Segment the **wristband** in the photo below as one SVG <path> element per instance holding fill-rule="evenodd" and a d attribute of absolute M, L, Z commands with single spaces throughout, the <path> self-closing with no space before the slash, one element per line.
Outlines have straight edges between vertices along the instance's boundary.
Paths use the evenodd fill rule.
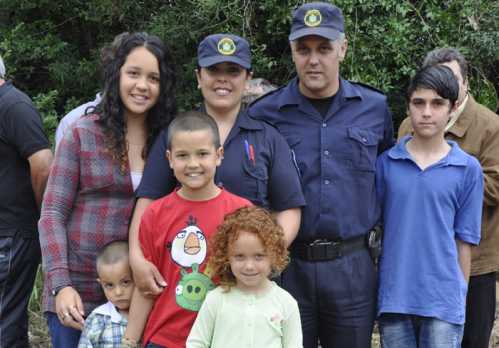
<path fill-rule="evenodd" d="M 56 288 L 51 291 L 51 295 L 55 297 L 59 292 L 61 290 L 64 288 L 71 286 L 69 285 L 62 285 L 64 286 L 60 286 Z"/>

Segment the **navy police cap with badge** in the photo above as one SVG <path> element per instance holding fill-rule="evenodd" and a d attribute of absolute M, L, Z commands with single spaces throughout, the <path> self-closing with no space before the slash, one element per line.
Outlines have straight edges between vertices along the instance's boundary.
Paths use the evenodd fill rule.
<path fill-rule="evenodd" d="M 331 4 L 323 2 L 313 2 L 302 5 L 294 11 L 293 16 L 291 30 L 289 37 L 289 41 L 293 41 L 305 36 L 315 35 L 320 36 L 333 41 L 337 39 L 340 35 L 340 33 L 344 33 L 344 19 L 341 10 L 337 7 Z"/>
<path fill-rule="evenodd" d="M 208 36 L 202 40 L 198 47 L 198 65 L 201 67 L 208 67 L 219 63 L 228 62 L 236 63 L 246 69 L 251 69 L 251 54 L 249 44 L 246 40 L 238 36 L 230 34 L 214 34 Z"/>

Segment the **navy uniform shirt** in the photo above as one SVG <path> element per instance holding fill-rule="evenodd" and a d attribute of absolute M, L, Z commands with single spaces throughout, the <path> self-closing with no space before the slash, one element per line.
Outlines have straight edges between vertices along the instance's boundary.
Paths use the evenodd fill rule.
<path fill-rule="evenodd" d="M 224 158 L 216 172 L 215 183 L 238 195 L 250 200 L 253 204 L 278 211 L 304 206 L 304 198 L 302 192 L 297 169 L 292 159 L 292 154 L 284 138 L 271 126 L 263 122 L 249 118 L 245 112 L 240 112 L 224 144 Z M 166 158 L 167 142 L 167 130 L 163 130 L 159 135 L 148 157 L 141 183 L 137 191 L 137 196 L 154 199 L 160 198 L 173 190 L 177 184 L 172 171 Z"/>
<path fill-rule="evenodd" d="M 366 233 L 379 221 L 380 211 L 376 200 L 375 183 L 375 163 L 378 154 L 393 145 L 393 130 L 391 114 L 384 95 L 378 91 L 363 85 L 340 79 L 340 87 L 327 113 L 324 118 L 299 91 L 297 77 L 284 87 L 268 94 L 251 105 L 248 112 L 251 117 L 266 121 L 276 126 L 291 147 L 300 171 L 303 190 L 307 204 L 302 213 L 302 223 L 297 241 L 310 241 L 320 238 L 335 239 L 348 239 Z"/>

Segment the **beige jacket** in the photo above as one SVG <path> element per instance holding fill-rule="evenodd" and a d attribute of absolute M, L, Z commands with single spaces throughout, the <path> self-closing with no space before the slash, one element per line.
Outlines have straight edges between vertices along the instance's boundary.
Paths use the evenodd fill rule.
<path fill-rule="evenodd" d="M 471 275 L 478 275 L 497 271 L 499 267 L 499 116 L 474 100 L 471 94 L 463 111 L 455 123 L 446 134 L 447 139 L 456 141 L 463 150 L 477 158 L 483 169 L 485 184 L 484 203 L 482 221 L 481 240 L 480 245 L 472 250 Z M 406 118 L 399 127 L 398 135 L 399 139 L 403 136 L 413 132 L 409 118 Z"/>

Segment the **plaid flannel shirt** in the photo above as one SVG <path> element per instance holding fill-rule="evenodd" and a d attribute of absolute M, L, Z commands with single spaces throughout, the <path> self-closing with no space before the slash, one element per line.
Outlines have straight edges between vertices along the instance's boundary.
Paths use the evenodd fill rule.
<path fill-rule="evenodd" d="M 79 340 L 78 348 L 120 348 L 120 343 L 126 329 L 127 324 L 127 320 L 119 313 L 111 302 L 107 302 L 107 303 L 96 308 L 88 317 L 85 321 L 85 325 Z"/>
<path fill-rule="evenodd" d="M 98 250 L 107 243 L 114 240 L 127 240 L 129 223 L 135 200 L 128 166 L 125 173 L 121 173 L 119 164 L 106 149 L 102 129 L 97 123 L 98 115 L 90 115 L 79 119 L 65 134 L 57 150 L 44 197 L 39 225 L 39 229 L 43 266 L 45 276 L 43 296 L 43 310 L 55 312 L 55 302 L 51 291 L 69 285 L 75 288 L 81 296 L 86 314 L 106 300 L 96 278 L 95 260 Z"/>

